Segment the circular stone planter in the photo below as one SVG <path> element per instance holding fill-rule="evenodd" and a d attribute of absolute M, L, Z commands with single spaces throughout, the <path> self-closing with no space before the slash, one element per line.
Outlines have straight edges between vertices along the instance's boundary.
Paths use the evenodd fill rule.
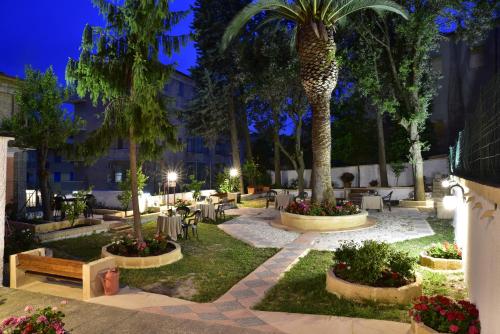
<path fill-rule="evenodd" d="M 160 255 L 156 256 L 142 257 L 130 257 L 120 256 L 110 253 L 107 249 L 111 244 L 102 247 L 101 257 L 111 257 L 115 258 L 116 266 L 127 269 L 138 269 L 155 268 L 170 264 L 179 261 L 183 257 L 181 252 L 181 248 L 179 244 L 169 241 L 169 243 L 175 246 L 175 249 L 167 253 Z"/>
<path fill-rule="evenodd" d="M 311 216 L 288 213 L 281 211 L 281 225 L 287 228 L 300 231 L 315 231 L 319 232 L 338 231 L 348 230 L 369 227 L 374 225 L 373 221 L 368 220 L 368 214 L 365 210 L 358 214 L 343 216 Z"/>
<path fill-rule="evenodd" d="M 419 261 L 420 265 L 433 269 L 438 270 L 462 270 L 462 260 L 452 259 L 435 258 L 430 256 L 425 252 L 420 253 L 420 259 Z"/>
<path fill-rule="evenodd" d="M 415 322 L 412 318 L 411 327 L 411 333 L 414 334 L 446 334 L 448 333 L 444 333 L 438 332 L 422 323 Z"/>
<path fill-rule="evenodd" d="M 379 287 L 374 287 L 348 282 L 337 277 L 333 272 L 333 270 L 329 270 L 326 275 L 326 290 L 338 296 L 338 297 L 357 301 L 373 301 L 390 304 L 409 304 L 416 298 L 422 295 L 422 279 L 417 273 L 416 282 L 397 288 L 387 287 L 389 288 Z"/>

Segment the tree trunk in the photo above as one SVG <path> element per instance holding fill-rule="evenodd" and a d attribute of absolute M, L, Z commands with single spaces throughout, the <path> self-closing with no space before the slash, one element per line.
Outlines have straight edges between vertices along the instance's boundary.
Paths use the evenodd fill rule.
<path fill-rule="evenodd" d="M 240 192 L 244 194 L 243 177 L 241 170 L 241 165 L 239 145 L 236 117 L 234 96 L 232 92 L 229 98 L 228 110 L 230 123 L 230 132 L 232 153 L 233 167 L 239 171 L 239 182 Z"/>
<path fill-rule="evenodd" d="M 142 232 L 141 215 L 139 205 L 138 192 L 137 169 L 137 147 L 134 136 L 134 131 L 133 127 L 130 127 L 129 132 L 129 148 L 130 170 L 131 191 L 132 195 L 132 203 L 134 226 L 134 230 L 135 236 L 139 241 L 143 241 Z"/>
<path fill-rule="evenodd" d="M 47 159 L 48 153 L 48 149 L 44 147 L 37 150 L 37 157 L 38 171 L 39 185 L 41 194 L 43 217 L 44 220 L 51 221 L 53 218 L 53 213 L 51 205 L 51 194 L 49 186 L 49 174 L 46 168 Z"/>
<path fill-rule="evenodd" d="M 412 161 L 414 173 L 414 200 L 419 201 L 423 201 L 426 199 L 425 196 L 424 173 L 422 153 L 422 143 L 420 142 L 420 138 L 417 121 L 411 121 L 409 128 L 410 132 L 411 146 L 410 150 Z"/>
<path fill-rule="evenodd" d="M 386 161 L 385 140 L 384 136 L 383 117 L 381 113 L 377 111 L 377 120 L 378 142 L 378 156 L 379 166 L 380 182 L 382 187 L 388 187 L 387 165 Z"/>
<path fill-rule="evenodd" d="M 248 117 L 246 111 L 243 109 L 241 113 L 242 125 L 242 130 L 244 135 L 246 147 L 246 157 L 248 161 L 253 161 L 253 155 L 252 146 L 249 128 L 248 125 Z"/>
<path fill-rule="evenodd" d="M 312 151 L 313 155 L 312 188 L 312 200 L 316 202 L 331 201 L 335 200 L 331 179 L 331 130 L 330 103 L 331 95 L 337 83 L 338 71 L 335 55 L 336 47 L 333 36 L 333 29 L 329 29 L 326 36 L 317 37 L 311 24 L 307 24 L 299 26 L 298 41 L 298 49 L 301 81 L 312 109 Z"/>
<path fill-rule="evenodd" d="M 278 110 L 276 110 L 276 107 L 273 107 L 273 122 L 274 120 L 273 129 L 274 154 L 274 161 L 275 183 L 275 188 L 281 188 L 281 163 L 280 148 L 279 125 L 279 119 Z"/>

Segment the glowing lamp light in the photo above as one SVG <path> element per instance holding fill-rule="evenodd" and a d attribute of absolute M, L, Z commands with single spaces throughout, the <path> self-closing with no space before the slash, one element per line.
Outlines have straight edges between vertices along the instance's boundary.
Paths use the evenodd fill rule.
<path fill-rule="evenodd" d="M 239 176 L 239 172 L 238 169 L 234 168 L 231 168 L 229 171 L 229 173 L 230 177 L 234 178 Z"/>
<path fill-rule="evenodd" d="M 446 210 L 453 210 L 457 208 L 457 197 L 455 196 L 445 196 L 443 199 L 443 205 Z"/>
<path fill-rule="evenodd" d="M 172 182 L 173 182 L 177 181 L 178 177 L 178 174 L 175 172 L 172 171 L 167 173 L 167 181 Z"/>
<path fill-rule="evenodd" d="M 448 179 L 444 179 L 446 180 L 443 180 L 441 184 L 443 188 L 449 188 L 451 184 L 449 180 Z"/>

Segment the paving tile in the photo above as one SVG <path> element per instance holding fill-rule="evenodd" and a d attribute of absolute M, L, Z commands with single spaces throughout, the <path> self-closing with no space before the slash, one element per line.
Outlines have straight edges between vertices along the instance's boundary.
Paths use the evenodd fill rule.
<path fill-rule="evenodd" d="M 221 312 L 231 311 L 235 310 L 244 309 L 245 307 L 237 301 L 227 301 L 229 302 L 216 303 L 214 304 L 217 309 Z"/>
<path fill-rule="evenodd" d="M 254 280 L 246 280 L 245 279 L 244 284 L 251 288 L 261 287 L 264 286 L 268 286 L 269 284 L 261 279 L 258 279 Z"/>
<path fill-rule="evenodd" d="M 237 319 L 246 318 L 254 316 L 254 315 L 250 310 L 246 309 L 242 309 L 238 310 L 222 312 L 228 319 L 233 319 L 233 320 Z"/>
<path fill-rule="evenodd" d="M 266 323 L 257 317 L 254 316 L 254 317 L 243 318 L 234 320 L 237 324 L 243 327 L 248 327 L 265 325 Z"/>
<path fill-rule="evenodd" d="M 260 278 L 267 278 L 276 276 L 276 274 L 270 271 L 266 270 L 267 271 L 257 272 L 256 275 Z"/>
<path fill-rule="evenodd" d="M 187 306 L 183 305 L 180 305 L 176 306 L 168 306 L 162 307 L 163 310 L 169 314 L 192 313 L 191 312 L 193 311 Z"/>
<path fill-rule="evenodd" d="M 244 290 L 240 290 L 231 292 L 232 295 L 239 299 L 252 297 L 256 296 L 255 291 L 254 293 L 251 289 L 248 289 Z"/>
<path fill-rule="evenodd" d="M 201 320 L 227 320 L 227 317 L 223 314 L 219 312 L 214 312 L 216 313 L 199 313 L 198 315 Z"/>

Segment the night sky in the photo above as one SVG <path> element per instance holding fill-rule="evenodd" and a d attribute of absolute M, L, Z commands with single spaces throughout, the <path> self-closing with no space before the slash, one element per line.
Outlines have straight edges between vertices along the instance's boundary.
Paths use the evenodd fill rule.
<path fill-rule="evenodd" d="M 13 76 L 23 77 L 25 65 L 30 64 L 35 68 L 43 71 L 52 65 L 61 83 L 64 83 L 64 73 L 68 57 L 78 58 L 84 24 L 103 25 L 103 20 L 99 15 L 97 9 L 93 7 L 91 0 L 0 0 L 0 72 Z M 192 42 L 179 54 L 174 56 L 171 62 L 178 62 L 178 70 L 185 73 L 189 73 L 189 69 L 196 63 L 196 53 Z M 173 30 L 174 34 L 189 33 L 192 19 L 192 14 Z M 195 0 L 175 0 L 172 5 L 174 10 L 187 10 Z"/>

